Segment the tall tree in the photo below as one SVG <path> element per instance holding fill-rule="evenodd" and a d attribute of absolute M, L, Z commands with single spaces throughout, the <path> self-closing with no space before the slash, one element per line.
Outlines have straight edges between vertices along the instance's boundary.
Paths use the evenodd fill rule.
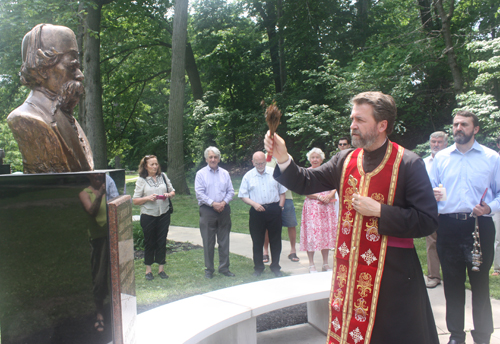
<path fill-rule="evenodd" d="M 441 33 L 445 42 L 446 48 L 444 52 L 447 56 L 448 63 L 452 74 L 453 80 L 453 88 L 456 94 L 462 93 L 463 87 L 462 72 L 460 66 L 457 61 L 457 57 L 455 53 L 454 46 L 452 38 L 451 29 L 451 20 L 453 16 L 455 7 L 455 1 L 453 0 L 449 1 L 449 8 L 447 14 L 445 10 L 443 4 L 443 0 L 437 0 L 433 3 L 438 12 L 442 25 L 441 29 Z"/>
<path fill-rule="evenodd" d="M 262 24 L 266 29 L 267 34 L 273 74 L 274 78 L 275 90 L 276 93 L 281 93 L 283 88 L 281 73 L 280 53 L 279 38 L 276 30 L 278 22 L 278 15 L 276 5 L 276 0 L 268 0 L 264 2 L 257 0 L 258 1 L 253 0 L 253 6 L 262 18 Z M 281 6 L 280 11 L 283 10 Z"/>
<path fill-rule="evenodd" d="M 92 149 L 94 160 L 95 169 L 104 169 L 108 167 L 107 158 L 107 149 L 102 107 L 102 88 L 100 68 L 100 48 L 101 14 L 102 6 L 113 1 L 111 0 L 97 0 L 85 3 L 85 8 L 86 14 L 83 20 L 83 32 L 84 36 L 83 67 L 85 77 L 84 81 L 85 93 L 82 106 L 79 114 L 82 127 L 86 134 Z"/>
<path fill-rule="evenodd" d="M 175 4 L 174 13 L 174 20 L 172 40 L 172 58 L 171 81 L 168 126 L 168 174 L 176 190 L 181 194 L 190 194 L 185 178 L 184 159 L 183 130 L 184 99 L 185 87 L 185 59 L 187 36 L 187 16 L 188 0 L 177 0 Z"/>

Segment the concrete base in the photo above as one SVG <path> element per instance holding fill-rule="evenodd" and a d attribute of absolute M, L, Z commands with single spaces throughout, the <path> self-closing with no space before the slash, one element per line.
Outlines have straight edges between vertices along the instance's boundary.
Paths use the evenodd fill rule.
<path fill-rule="evenodd" d="M 307 310 L 308 320 L 309 324 L 316 328 L 317 330 L 321 332 L 326 336 L 328 332 L 329 324 L 329 303 L 328 299 L 319 300 L 313 301 L 307 303 Z"/>
<path fill-rule="evenodd" d="M 246 344 L 254 344 L 257 342 L 256 323 L 256 318 L 252 318 L 247 320 L 229 327 L 220 331 L 205 339 L 200 341 L 199 344 L 219 344 L 223 343 Z"/>
<path fill-rule="evenodd" d="M 309 324 L 301 324 L 284 328 L 266 331 L 257 334 L 257 344 L 292 344 L 296 343 L 313 344 L 325 344 L 326 340 L 326 335 Z"/>

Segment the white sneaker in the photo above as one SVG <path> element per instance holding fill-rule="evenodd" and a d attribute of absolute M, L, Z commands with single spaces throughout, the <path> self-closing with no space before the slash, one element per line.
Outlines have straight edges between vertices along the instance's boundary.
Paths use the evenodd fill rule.
<path fill-rule="evenodd" d="M 429 288 L 434 288 L 441 284 L 441 280 L 437 278 L 427 278 L 426 287 Z"/>

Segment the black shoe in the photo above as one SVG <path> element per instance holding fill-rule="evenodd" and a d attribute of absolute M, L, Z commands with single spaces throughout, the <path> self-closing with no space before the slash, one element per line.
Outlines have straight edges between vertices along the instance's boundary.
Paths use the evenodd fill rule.
<path fill-rule="evenodd" d="M 452 339 L 447 343 L 450 344 L 465 344 L 465 341 L 461 342 L 460 342 L 456 340 Z"/>
<path fill-rule="evenodd" d="M 252 276 L 257 277 L 261 276 L 262 272 L 260 271 L 254 271 L 252 275 Z"/>
<path fill-rule="evenodd" d="M 283 275 L 283 273 L 279 270 L 277 271 L 275 271 L 273 272 L 276 277 L 282 277 Z"/>
<path fill-rule="evenodd" d="M 154 279 L 154 277 L 152 273 L 150 272 L 148 273 L 146 273 L 145 278 L 146 280 L 150 281 Z"/>
<path fill-rule="evenodd" d="M 206 270 L 205 272 L 205 276 L 204 277 L 208 279 L 212 279 L 213 277 L 213 273 L 209 271 Z"/>
<path fill-rule="evenodd" d="M 158 275 L 163 279 L 168 279 L 169 277 L 164 271 L 160 271 Z"/>
<path fill-rule="evenodd" d="M 227 272 L 222 272 L 220 273 L 227 277 L 235 277 L 235 274 L 229 271 L 225 271 Z"/>

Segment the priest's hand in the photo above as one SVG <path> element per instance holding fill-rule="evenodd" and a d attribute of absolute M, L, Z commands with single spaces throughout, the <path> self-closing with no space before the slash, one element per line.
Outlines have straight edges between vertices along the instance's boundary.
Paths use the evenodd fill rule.
<path fill-rule="evenodd" d="M 381 217 L 381 204 L 375 200 L 369 197 L 360 196 L 359 194 L 353 194 L 352 203 L 354 209 L 359 213 L 364 216 L 368 216 Z"/>
<path fill-rule="evenodd" d="M 273 138 L 270 135 L 270 133 L 268 129 L 264 141 L 264 145 L 267 152 L 272 152 L 272 156 L 276 158 L 278 163 L 284 163 L 289 159 L 285 142 L 280 136 L 275 133 Z"/>

